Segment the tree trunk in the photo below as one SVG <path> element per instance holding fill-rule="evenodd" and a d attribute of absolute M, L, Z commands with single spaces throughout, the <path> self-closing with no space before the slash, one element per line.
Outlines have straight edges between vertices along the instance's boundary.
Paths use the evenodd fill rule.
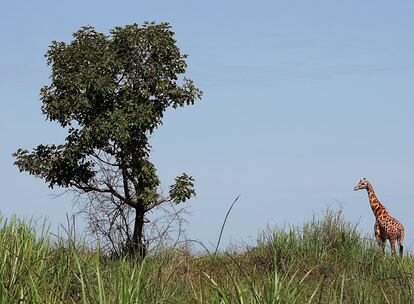
<path fill-rule="evenodd" d="M 141 257 L 145 257 L 146 253 L 146 245 L 144 242 L 143 230 L 144 224 L 144 209 L 142 205 L 142 203 L 140 207 L 135 208 L 136 213 L 135 217 L 134 228 L 133 234 L 132 243 L 129 249 L 130 249 L 131 253 L 136 254 Z"/>

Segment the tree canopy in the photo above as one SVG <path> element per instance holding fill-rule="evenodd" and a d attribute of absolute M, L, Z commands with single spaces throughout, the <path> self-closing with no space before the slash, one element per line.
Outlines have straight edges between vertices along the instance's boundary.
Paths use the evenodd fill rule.
<path fill-rule="evenodd" d="M 149 158 L 150 148 L 149 137 L 161 124 L 165 112 L 169 107 L 176 108 L 191 105 L 201 97 L 202 93 L 191 80 L 184 77 L 187 66 L 185 60 L 187 56 L 181 53 L 177 46 L 170 25 L 166 23 L 146 23 L 141 26 L 136 24 L 113 28 L 108 36 L 99 32 L 90 26 L 83 27 L 73 34 L 73 40 L 67 43 L 53 40 L 45 56 L 51 68 L 50 84 L 41 88 L 40 96 L 43 114 L 51 121 L 55 121 L 68 132 L 63 144 L 39 145 L 31 151 L 19 148 L 15 154 L 15 163 L 20 169 L 45 180 L 51 188 L 57 186 L 76 189 L 85 193 L 92 192 L 108 194 L 119 202 L 128 206 L 136 211 L 134 234 L 130 247 L 142 246 L 142 232 L 144 213 L 165 201 L 182 202 L 195 194 L 192 176 L 184 174 L 176 178 L 176 183 L 171 186 L 168 197 L 161 197 L 157 192 L 160 182 L 155 169 Z"/>

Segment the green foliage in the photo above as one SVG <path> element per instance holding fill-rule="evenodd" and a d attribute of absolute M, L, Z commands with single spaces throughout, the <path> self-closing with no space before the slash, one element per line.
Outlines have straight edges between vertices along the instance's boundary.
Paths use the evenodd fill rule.
<path fill-rule="evenodd" d="M 184 173 L 180 176 L 176 177 L 175 182 L 175 184 L 171 185 L 170 188 L 170 196 L 173 202 L 178 203 L 184 202 L 192 196 L 196 194 L 194 188 L 194 179 L 190 176 Z"/>
<path fill-rule="evenodd" d="M 156 174 L 155 166 L 147 159 L 144 159 L 143 164 L 141 170 L 138 174 L 138 182 L 141 186 L 143 190 L 139 193 L 137 193 L 137 201 L 142 201 L 145 206 L 147 206 L 155 202 L 158 195 L 157 192 L 157 188 L 160 182 L 158 177 Z"/>
<path fill-rule="evenodd" d="M 171 201 L 178 203 L 183 202 L 195 194 L 193 187 L 193 178 L 184 174 L 176 179 L 176 183 L 171 188 L 171 198 L 161 198 L 157 191 L 160 182 L 155 169 L 149 158 L 150 147 L 149 136 L 161 125 L 165 111 L 169 108 L 175 108 L 193 104 L 203 93 L 195 87 L 192 81 L 184 77 L 187 65 L 185 61 L 187 56 L 181 53 L 174 39 L 174 34 L 167 23 L 145 23 L 142 27 L 136 24 L 113 28 L 108 36 L 98 32 L 92 27 L 83 27 L 73 35 L 73 40 L 67 43 L 54 41 L 45 55 L 51 68 L 51 83 L 41 88 L 42 113 L 50 120 L 56 122 L 68 132 L 64 143 L 59 145 L 40 145 L 31 151 L 19 149 L 14 153 L 15 163 L 20 169 L 43 179 L 52 187 L 57 186 L 75 189 L 83 193 L 93 193 L 95 199 L 104 203 L 108 200 L 108 195 L 113 197 L 109 200 L 113 206 L 125 205 L 136 210 L 136 224 L 133 232 L 124 234 L 134 236 L 126 242 L 134 247 L 143 241 L 144 214 L 164 202 Z M 107 214 L 112 214 L 110 221 L 115 221 L 115 217 L 128 217 L 123 213 L 111 213 L 110 208 L 102 208 Z M 104 193 L 107 197 L 98 197 Z"/>
<path fill-rule="evenodd" d="M 196 88 L 191 80 L 178 78 L 186 71 L 185 55 L 181 54 L 175 43 L 169 24 L 146 23 L 141 27 L 136 24 L 113 28 L 108 36 L 98 32 L 92 27 L 84 27 L 73 35 L 74 40 L 68 43 L 53 41 L 46 55 L 48 63 L 52 67 L 51 84 L 43 87 L 41 91 L 42 110 L 49 120 L 56 121 L 63 127 L 67 127 L 68 133 L 65 144 L 57 146 L 40 145 L 31 152 L 21 149 L 15 153 L 16 163 L 21 170 L 45 179 L 51 187 L 55 185 L 66 187 L 87 183 L 95 178 L 99 169 L 88 157 L 100 151 L 111 155 L 117 164 L 129 170 L 133 176 L 141 175 L 139 179 L 154 180 L 155 170 L 146 170 L 149 149 L 148 136 L 161 124 L 165 110 L 169 107 L 180 107 L 192 104 L 201 96 L 201 91 Z M 143 170 L 148 174 L 143 178 Z"/>

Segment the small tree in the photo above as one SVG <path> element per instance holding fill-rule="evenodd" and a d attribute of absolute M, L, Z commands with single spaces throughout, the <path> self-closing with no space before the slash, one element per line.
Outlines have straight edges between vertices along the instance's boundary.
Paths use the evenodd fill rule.
<path fill-rule="evenodd" d="M 174 184 L 169 187 L 169 196 L 161 196 L 157 191 L 160 182 L 154 166 L 149 159 L 150 146 L 148 137 L 161 125 L 164 113 L 170 107 L 175 108 L 193 104 L 203 93 L 188 79 L 182 77 L 186 70 L 185 55 L 181 54 L 168 23 L 145 23 L 142 27 L 136 24 L 113 28 L 108 35 L 97 32 L 92 26 L 83 27 L 73 34 L 73 40 L 69 43 L 53 41 L 46 54 L 48 65 L 52 67 L 50 84 L 41 88 L 42 111 L 50 121 L 57 121 L 68 133 L 64 143 L 59 145 L 39 145 L 30 152 L 21 148 L 14 153 L 15 163 L 20 169 L 45 180 L 51 188 L 58 186 L 75 190 L 84 194 L 104 194 L 121 207 L 126 206 L 134 211 L 133 234 L 126 245 L 127 250 L 145 255 L 145 244 L 143 238 L 145 214 L 154 208 L 166 202 L 182 203 L 195 194 L 192 177 L 185 174 L 177 177 Z"/>

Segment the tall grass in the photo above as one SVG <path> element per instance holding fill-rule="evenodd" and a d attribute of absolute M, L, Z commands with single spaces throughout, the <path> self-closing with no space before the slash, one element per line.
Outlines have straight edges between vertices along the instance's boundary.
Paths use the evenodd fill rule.
<path fill-rule="evenodd" d="M 300 227 L 293 227 L 289 229 L 270 229 L 261 234 L 256 246 L 235 251 L 220 252 L 216 255 L 205 254 L 195 255 L 185 250 L 173 248 L 151 254 L 142 261 L 130 258 L 113 259 L 104 255 L 97 249 L 90 249 L 81 241 L 74 242 L 69 238 L 65 240 L 52 241 L 46 229 L 34 229 L 32 223 L 24 223 L 14 218 L 10 220 L 0 219 L 0 303 L 195 303 L 402 303 L 414 303 L 413 285 L 414 260 L 411 254 L 400 259 L 381 254 L 375 243 L 362 237 L 353 225 L 345 221 L 339 213 L 328 211 L 321 219 L 316 218 Z"/>

